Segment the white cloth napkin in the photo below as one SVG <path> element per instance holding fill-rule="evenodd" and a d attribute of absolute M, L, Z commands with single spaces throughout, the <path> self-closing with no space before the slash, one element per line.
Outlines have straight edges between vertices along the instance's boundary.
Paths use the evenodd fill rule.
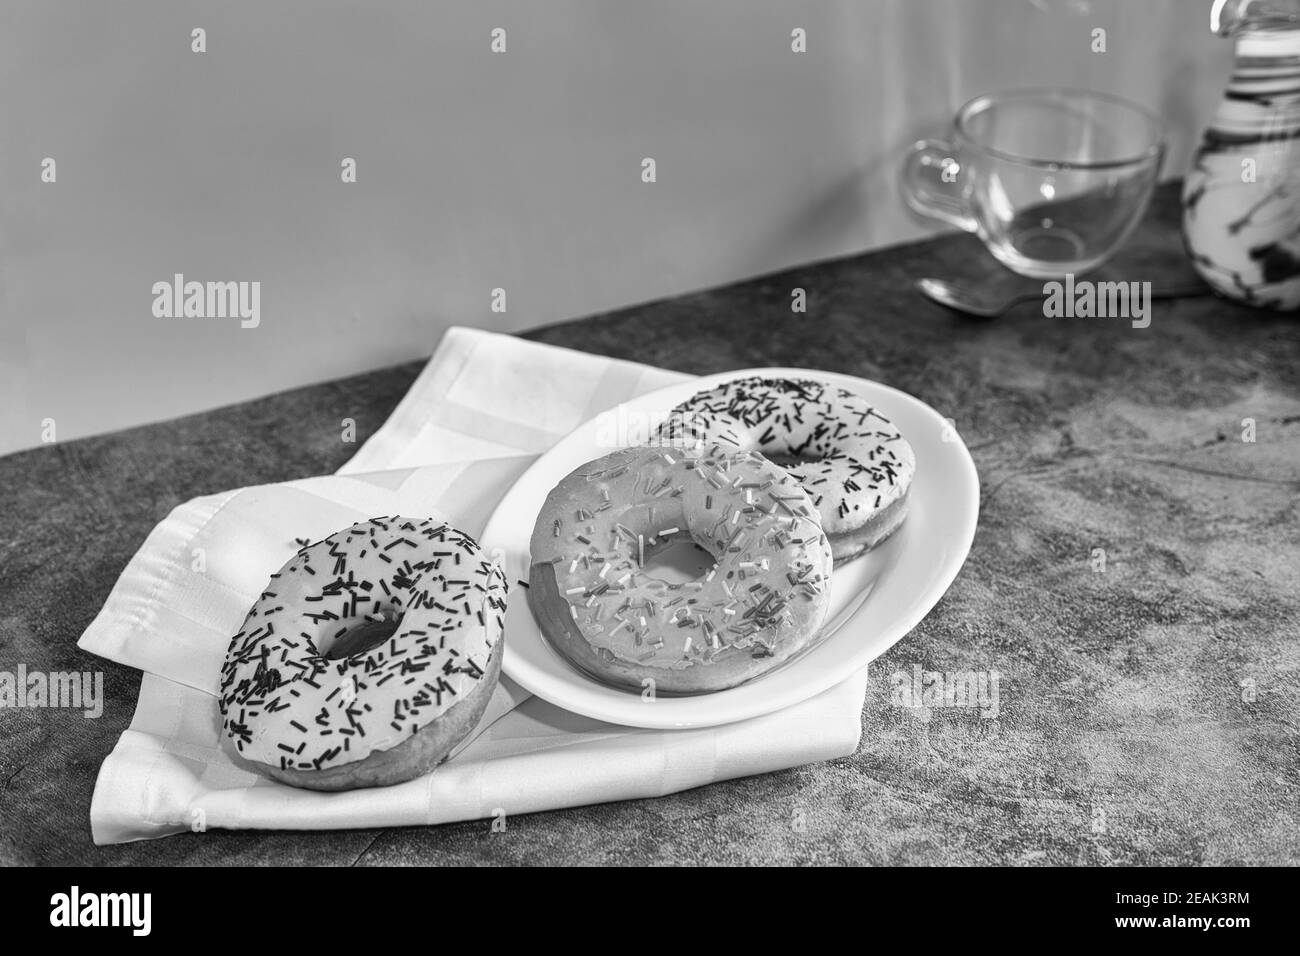
<path fill-rule="evenodd" d="M 297 548 L 294 538 L 317 539 L 360 518 L 403 512 L 439 515 L 477 536 L 502 496 L 537 455 L 593 415 L 645 392 L 684 380 L 683 375 L 484 332 L 453 327 L 391 418 L 338 474 L 240 489 L 189 501 L 160 522 L 127 567 L 78 646 L 145 672 L 134 719 L 100 769 L 90 812 L 95 843 L 117 843 L 209 828 L 327 829 L 432 824 L 666 794 L 716 781 L 844 756 L 857 748 L 867 671 L 801 704 L 767 716 L 714 728 L 660 731 L 614 726 L 570 713 L 530 695 L 504 677 L 476 734 L 434 772 L 399 786 L 324 794 L 287 787 L 236 766 L 222 747 L 215 685 L 228 640 L 273 571 Z"/>

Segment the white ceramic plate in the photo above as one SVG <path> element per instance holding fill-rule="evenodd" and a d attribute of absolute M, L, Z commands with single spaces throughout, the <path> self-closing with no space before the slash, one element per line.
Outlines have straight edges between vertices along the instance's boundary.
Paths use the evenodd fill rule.
<path fill-rule="evenodd" d="M 526 471 L 496 509 L 483 534 L 484 547 L 501 549 L 510 581 L 528 580 L 530 535 L 547 494 L 569 472 L 618 448 L 645 442 L 674 406 L 700 391 L 733 379 L 755 375 L 810 378 L 851 390 L 870 401 L 898 426 L 915 450 L 917 466 L 905 525 L 880 547 L 834 571 L 828 622 L 818 645 L 781 667 L 739 687 L 706 695 L 643 700 L 639 694 L 602 685 L 571 667 L 544 639 L 520 591 L 513 592 L 507 615 L 504 671 L 527 690 L 567 710 L 616 724 L 661 729 L 712 726 L 746 719 L 798 703 L 848 678 L 893 645 L 921 621 L 949 587 L 969 552 L 977 522 L 979 489 L 976 468 L 962 440 L 936 411 L 910 395 L 877 383 L 845 375 L 800 369 L 752 369 L 707 376 L 654 392 L 607 411 L 574 430 Z"/>

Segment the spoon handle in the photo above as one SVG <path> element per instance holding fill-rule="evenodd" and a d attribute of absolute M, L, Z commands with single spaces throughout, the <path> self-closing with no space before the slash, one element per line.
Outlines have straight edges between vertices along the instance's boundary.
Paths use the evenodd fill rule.
<path fill-rule="evenodd" d="M 1153 284 L 1151 295 L 1153 299 L 1159 299 L 1163 300 L 1204 296 L 1213 294 L 1213 290 L 1207 283 L 1196 281 L 1190 281 L 1165 285 Z"/>
<path fill-rule="evenodd" d="M 1152 281 L 1150 295 L 1153 300 L 1167 300 L 1194 297 L 1213 294 L 1213 290 L 1210 286 L 1202 282 L 1193 280 L 1166 284 Z M 1007 300 L 1007 308 L 1019 303 L 1043 297 L 1042 289 L 1037 290 L 1027 290 Z"/>

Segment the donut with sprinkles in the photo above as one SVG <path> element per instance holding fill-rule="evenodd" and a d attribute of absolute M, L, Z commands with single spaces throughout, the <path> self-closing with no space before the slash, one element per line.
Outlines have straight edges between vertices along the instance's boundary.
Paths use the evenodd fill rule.
<path fill-rule="evenodd" d="M 471 537 L 442 521 L 391 516 L 365 520 L 301 548 L 270 580 L 230 643 L 221 673 L 220 702 L 224 733 L 241 759 L 271 777 L 307 789 L 336 790 L 393 784 L 421 775 L 440 763 L 479 721 L 499 677 L 507 586 L 504 574 Z"/>
<path fill-rule="evenodd" d="M 676 407 L 657 433 L 658 440 L 668 444 L 699 441 L 761 454 L 785 468 L 809 494 L 832 546 L 836 564 L 844 563 L 879 545 L 902 525 L 907 512 L 909 490 L 917 467 L 913 449 L 897 427 L 868 400 L 848 390 L 813 380 L 754 377 L 737 379 L 699 393 Z"/>
<path fill-rule="evenodd" d="M 832 552 L 807 493 L 784 471 L 760 455 L 717 445 L 687 448 L 638 447 L 619 451 L 576 469 L 551 491 L 539 514 L 530 543 L 529 604 L 547 641 L 574 667 L 607 685 L 664 695 L 700 694 L 736 686 L 784 663 L 815 641 L 828 609 Z M 694 580 L 670 581 L 654 569 L 654 556 L 665 548 L 691 541 L 712 559 Z"/>

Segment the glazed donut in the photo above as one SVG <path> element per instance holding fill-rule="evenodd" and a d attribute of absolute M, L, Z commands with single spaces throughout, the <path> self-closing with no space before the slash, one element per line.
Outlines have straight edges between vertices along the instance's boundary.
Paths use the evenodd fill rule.
<path fill-rule="evenodd" d="M 665 443 L 699 441 L 760 453 L 788 470 L 810 495 L 839 565 L 880 544 L 900 526 L 906 516 L 909 489 L 915 470 L 915 453 L 897 428 L 867 400 L 844 389 L 811 380 L 753 377 L 735 380 L 698 394 L 676 407 L 656 434 Z"/>
<path fill-rule="evenodd" d="M 698 694 L 734 686 L 776 667 L 813 642 L 827 614 L 832 556 L 807 493 L 786 473 L 758 454 L 702 445 L 684 449 L 641 447 L 619 451 L 576 469 L 549 492 L 532 534 L 529 603 L 550 645 L 576 668 L 607 684 L 668 695 Z M 672 584 L 646 570 L 646 558 L 674 541 L 691 540 L 715 559 L 711 569 L 696 580 Z"/>
<path fill-rule="evenodd" d="M 362 521 L 299 550 L 272 578 L 230 643 L 221 673 L 220 704 L 224 731 L 241 758 L 272 778 L 307 789 L 337 790 L 386 785 L 414 778 L 436 766 L 478 723 L 499 677 L 507 583 L 503 573 L 469 536 L 443 522 L 393 516 Z"/>

